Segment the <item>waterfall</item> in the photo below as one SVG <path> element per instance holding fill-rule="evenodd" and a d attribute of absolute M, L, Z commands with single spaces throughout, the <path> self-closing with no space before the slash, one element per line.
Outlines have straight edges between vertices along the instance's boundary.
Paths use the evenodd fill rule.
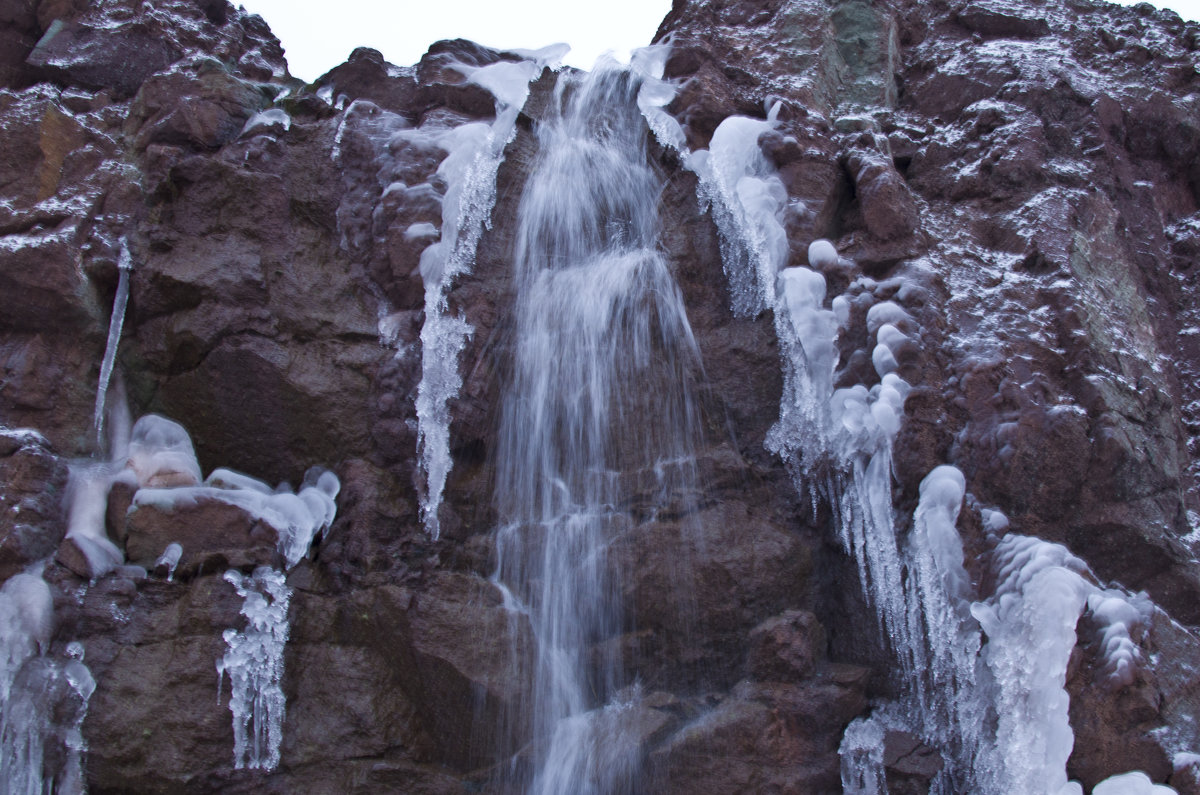
<path fill-rule="evenodd" d="M 609 545 L 622 534 L 637 531 L 626 506 L 635 483 L 656 483 L 658 504 L 684 491 L 692 479 L 698 427 L 690 382 L 699 368 L 699 356 L 679 291 L 658 248 L 658 180 L 647 165 L 647 129 L 637 103 L 642 78 L 607 59 L 587 75 L 561 74 L 550 117 L 538 128 L 540 151 L 520 203 L 515 260 L 517 298 L 512 367 L 502 404 L 497 459 L 498 563 L 494 577 L 513 610 L 529 617 L 536 642 L 531 697 L 510 723 L 532 727 L 535 770 L 510 772 L 502 787 L 547 795 L 636 791 L 641 747 L 631 719 L 638 696 L 611 641 L 629 628 L 628 607 L 621 602 L 622 585 L 609 557 Z"/>

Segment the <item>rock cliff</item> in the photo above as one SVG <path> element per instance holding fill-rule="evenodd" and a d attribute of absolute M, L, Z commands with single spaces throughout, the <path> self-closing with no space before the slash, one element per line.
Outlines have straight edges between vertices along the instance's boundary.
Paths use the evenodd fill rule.
<path fill-rule="evenodd" d="M 397 67 L 365 48 L 309 86 L 288 76 L 283 50 L 264 22 L 219 0 L 6 0 L 0 4 L 0 499 L 0 578 L 43 560 L 56 609 L 49 654 L 79 642 L 95 683 L 82 727 L 89 792 L 455 792 L 487 790 L 501 749 L 519 756 L 528 730 L 501 720 L 528 692 L 510 649 L 531 649 L 528 625 L 513 620 L 495 583 L 495 427 L 514 348 L 513 265 L 518 200 L 538 152 L 534 131 L 554 99 L 555 73 L 534 79 L 496 177 L 497 199 L 470 270 L 451 283 L 446 305 L 473 327 L 458 358 L 462 387 L 449 404 L 452 461 L 433 539 L 423 523 L 417 408 L 426 295 L 420 257 L 445 227 L 444 146 L 380 131 L 455 128 L 496 116 L 496 98 L 463 70 L 524 58 L 461 41 L 435 43 L 417 66 Z M 1098 618 L 1085 613 L 1066 681 L 1075 743 L 1066 771 L 1089 788 L 1111 775 L 1137 769 L 1183 793 L 1200 793 L 1198 765 L 1175 754 L 1200 750 L 1200 67 L 1200 26 L 1146 4 L 1125 8 L 1091 0 L 678 0 L 658 31 L 676 94 L 667 107 L 694 151 L 708 147 L 720 122 L 733 115 L 777 121 L 757 142 L 785 185 L 788 264 L 823 269 L 831 297 L 845 296 L 851 321 L 839 339 L 839 385 L 878 382 L 869 353 L 869 307 L 891 300 L 908 316 L 896 370 L 912 387 L 895 444 L 893 497 L 901 533 L 908 533 L 923 477 L 948 462 L 965 474 L 967 498 L 957 524 L 972 585 L 989 593 L 990 511 L 1003 512 L 1012 531 L 1065 545 L 1102 585 L 1145 593 L 1157 608 L 1134 633 L 1145 664 L 1123 685 L 1106 678 Z M 656 505 L 644 472 L 627 472 L 631 531 L 611 549 L 634 630 L 610 639 L 639 680 L 645 792 L 841 792 L 838 748 L 848 723 L 894 693 L 893 659 L 824 503 L 813 505 L 766 443 L 785 389 L 771 310 L 746 318 L 732 313 L 718 230 L 678 149 L 652 143 L 665 256 L 682 293 L 704 368 L 696 491 L 685 507 Z M 189 429 L 203 473 L 226 466 L 271 482 L 298 481 L 311 465 L 329 466 L 342 482 L 334 525 L 287 577 L 293 592 L 282 685 L 287 702 L 279 767 L 269 771 L 235 769 L 229 706 L 216 672 L 225 630 L 246 624 L 225 569 L 270 562 L 275 536 L 222 502 L 163 513 L 118 484 L 107 494 L 108 532 L 131 564 L 94 579 L 67 535 L 68 464 L 103 457 L 92 420 L 124 245 L 132 267 L 110 403 L 171 417 Z M 892 793 L 926 791 L 941 762 L 916 737 L 888 735 L 885 758 Z M 154 561 L 170 539 L 195 552 L 169 579 Z M 844 261 L 827 267 L 808 260 L 810 241 L 831 239 Z"/>

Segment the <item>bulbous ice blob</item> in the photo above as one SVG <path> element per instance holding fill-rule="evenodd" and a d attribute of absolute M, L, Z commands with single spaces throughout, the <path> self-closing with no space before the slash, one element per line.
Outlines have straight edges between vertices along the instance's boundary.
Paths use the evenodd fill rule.
<path fill-rule="evenodd" d="M 1144 593 L 1131 597 L 1120 591 L 1114 590 L 1096 591 L 1088 596 L 1087 606 L 1095 622 L 1099 625 L 1101 653 L 1105 664 L 1105 672 L 1111 684 L 1118 687 L 1132 684 L 1142 656 L 1134 635 L 1149 621 L 1154 607 Z"/>
<path fill-rule="evenodd" d="M 891 349 L 887 345 L 880 343 L 875 346 L 872 353 L 872 363 L 877 374 L 881 377 L 892 373 L 899 368 L 899 364 Z"/>
<path fill-rule="evenodd" d="M 832 242 L 826 239 L 818 239 L 811 243 L 808 250 L 808 261 L 811 268 L 822 270 L 829 270 L 835 268 L 839 265 L 839 255 Z"/>
<path fill-rule="evenodd" d="M 867 325 L 868 333 L 874 334 L 885 324 L 896 326 L 907 322 L 912 323 L 912 318 L 906 311 L 893 301 L 883 301 L 870 307 L 867 313 Z"/>
<path fill-rule="evenodd" d="M 1136 771 L 1112 776 L 1096 785 L 1092 791 L 1092 795 L 1177 795 L 1177 791 L 1170 786 L 1154 784 L 1146 774 L 1140 771 Z"/>
<path fill-rule="evenodd" d="M 163 487 L 192 486 L 201 483 L 201 473 L 189 435 L 182 425 L 159 415 L 150 414 L 142 417 L 134 424 L 130 437 L 128 465 L 134 470 L 140 487 Z"/>
<path fill-rule="evenodd" d="M 165 568 L 167 573 L 167 578 L 169 581 L 173 579 L 173 574 L 182 556 L 182 545 L 176 542 L 168 544 L 161 556 L 158 558 L 155 564 L 155 569 Z"/>

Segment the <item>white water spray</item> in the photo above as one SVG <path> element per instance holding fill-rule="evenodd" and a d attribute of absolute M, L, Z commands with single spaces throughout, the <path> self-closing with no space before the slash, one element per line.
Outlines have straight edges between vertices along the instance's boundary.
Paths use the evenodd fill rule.
<path fill-rule="evenodd" d="M 642 749 L 634 726 L 636 689 L 630 689 L 613 640 L 629 628 L 619 580 L 608 555 L 612 541 L 631 527 L 632 519 L 622 507 L 630 495 L 621 473 L 655 472 L 664 498 L 691 480 L 697 425 L 690 384 L 700 362 L 679 291 L 658 248 L 657 181 L 647 164 L 646 129 L 638 105 L 642 78 L 610 61 L 603 61 L 586 76 L 560 75 L 555 100 L 558 112 L 539 127 L 540 153 L 521 200 L 516 257 L 517 304 L 512 375 L 503 399 L 497 458 L 498 567 L 494 578 L 516 611 L 529 616 L 537 645 L 530 701 L 510 723 L 533 727 L 534 771 L 500 783 L 504 789 L 551 795 L 568 792 L 584 795 L 637 791 Z"/>

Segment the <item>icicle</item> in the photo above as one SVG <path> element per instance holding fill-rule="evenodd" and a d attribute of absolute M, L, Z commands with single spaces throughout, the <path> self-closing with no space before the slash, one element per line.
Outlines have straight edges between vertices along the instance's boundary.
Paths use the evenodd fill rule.
<path fill-rule="evenodd" d="M 846 728 L 839 750 L 843 790 L 846 795 L 888 795 L 883 761 L 884 749 L 884 727 L 874 718 L 857 718 Z"/>
<path fill-rule="evenodd" d="M 455 279 L 473 267 L 476 248 L 495 202 L 495 181 L 505 147 L 516 134 L 515 121 L 528 96 L 530 82 L 543 70 L 541 62 L 523 61 L 519 63 L 502 62 L 479 68 L 461 67 L 469 81 L 487 88 L 496 97 L 496 118 L 490 126 L 480 123 L 462 125 L 443 134 L 437 142 L 449 153 L 436 172 L 448 187 L 442 202 L 441 239 L 421 252 L 420 269 L 425 285 L 425 318 L 421 333 L 422 353 L 422 374 L 416 398 L 418 455 L 424 479 L 420 507 L 427 531 L 435 540 L 440 534 L 439 511 L 445 484 L 453 464 L 450 448 L 450 402 L 463 386 L 457 360 L 473 329 L 463 316 L 449 314 L 448 293 Z M 543 53 L 549 59 L 561 56 L 561 50 Z"/>
<path fill-rule="evenodd" d="M 223 634 L 228 650 L 216 665 L 219 681 L 228 673 L 231 684 L 229 705 L 233 718 L 235 767 L 272 771 L 279 765 L 285 704 L 285 697 L 280 686 L 283 674 L 283 655 L 289 632 L 288 611 L 291 595 L 282 572 L 261 566 L 248 578 L 233 570 L 226 573 L 225 580 L 233 585 L 244 601 L 241 612 L 247 619 L 247 626 L 241 631 L 230 629 Z"/>
<path fill-rule="evenodd" d="M 101 366 L 94 411 L 94 427 L 98 449 L 104 449 L 104 420 L 106 399 L 122 331 L 129 293 L 129 280 L 132 267 L 132 261 L 126 238 L 122 237 L 118 266 L 118 283 L 114 299 L 105 351 Z"/>

